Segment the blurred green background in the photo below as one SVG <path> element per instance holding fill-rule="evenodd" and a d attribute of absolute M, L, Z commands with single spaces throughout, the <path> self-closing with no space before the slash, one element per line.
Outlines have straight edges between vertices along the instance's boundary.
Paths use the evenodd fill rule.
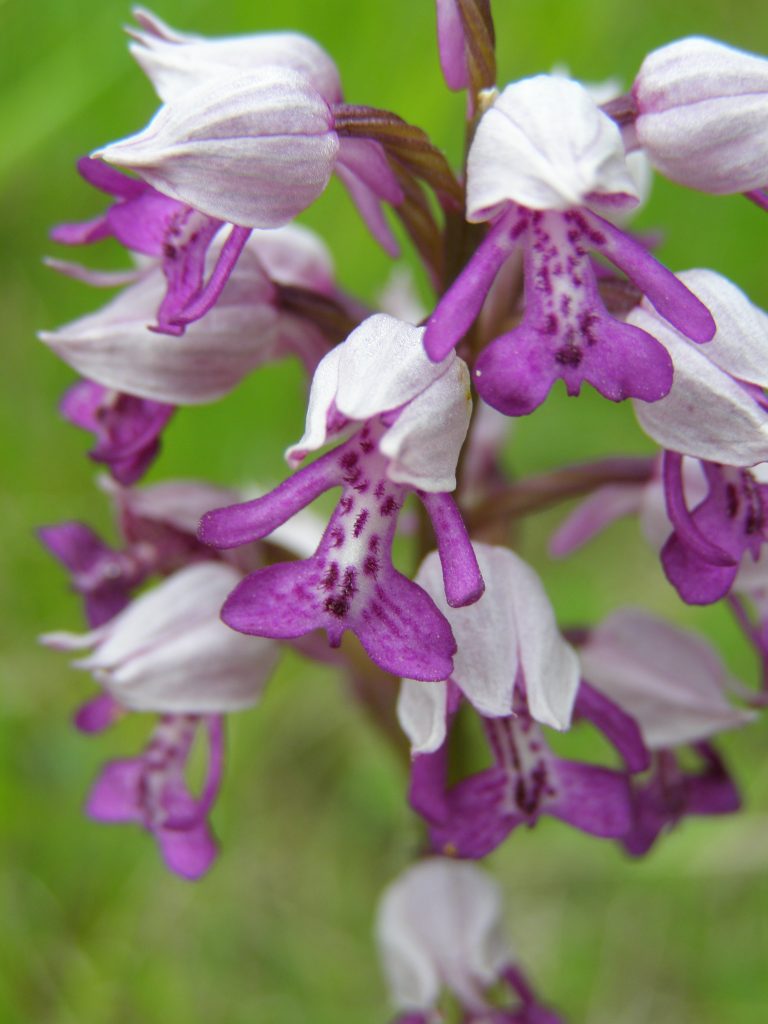
<path fill-rule="evenodd" d="M 119 26 L 129 18 L 128 5 L 107 0 L 0 0 L 0 174 L 3 355 L 0 445 L 2 449 L 2 752 L 0 779 L 0 1023 L 5 1024 L 335 1024 L 385 1021 L 389 1015 L 369 933 L 378 893 L 417 851 L 421 834 L 404 805 L 402 768 L 330 672 L 290 658 L 282 664 L 260 708 L 231 720 L 228 777 L 214 818 L 224 852 L 209 878 L 192 886 L 165 873 L 150 837 L 135 829 L 90 824 L 80 812 L 84 797 L 102 760 L 137 750 L 142 726 L 127 722 L 103 738 L 83 739 L 67 723 L 73 710 L 94 688 L 60 656 L 35 645 L 39 631 L 80 627 L 79 609 L 59 569 L 32 538 L 35 525 L 67 518 L 82 518 L 110 533 L 106 504 L 95 489 L 84 436 L 59 421 L 56 402 L 73 375 L 35 340 L 35 334 L 97 307 L 104 298 L 41 267 L 51 223 L 94 215 L 103 205 L 74 175 L 77 156 L 143 126 L 156 108 L 152 92 L 127 54 Z M 762 722 L 724 742 L 745 796 L 746 810 L 737 818 L 687 823 L 641 863 L 630 863 L 617 849 L 550 822 L 514 838 L 491 859 L 507 893 L 510 937 L 541 990 L 572 1021 L 593 1024 L 763 1024 L 768 1018 L 768 782 Z M 179 28 L 213 34 L 293 27 L 314 36 L 336 57 L 349 100 L 389 108 L 427 129 L 455 162 L 461 150 L 463 99 L 443 90 L 436 61 L 433 0 L 280 0 L 164 0 L 157 12 Z M 768 18 L 764 2 L 569 0 L 496 0 L 500 83 L 566 62 L 574 75 L 594 82 L 616 74 L 628 83 L 647 50 L 687 33 L 709 34 L 750 49 L 768 52 Z M 282 478 L 281 449 L 298 436 L 303 420 L 302 380 L 294 365 L 265 369 L 220 405 L 182 411 L 172 425 L 153 479 L 200 475 L 226 484 Z M 520 549 L 541 570 L 563 622 L 592 622 L 620 602 L 641 603 L 716 637 L 733 669 L 749 679 L 755 668 L 734 628 L 720 611 L 681 608 L 632 524 L 621 526 L 569 562 L 553 565 L 546 557 L 546 539 L 562 510 L 525 525 Z M 706 264 L 734 278 L 759 303 L 768 307 L 767 219 L 742 199 L 711 199 L 658 183 L 639 225 L 667 232 L 661 255 L 673 269 Z M 603 453 L 649 451 L 628 410 L 585 395 L 578 403 L 558 396 L 518 427 L 508 453 L 510 467 L 520 474 Z M 328 239 L 343 285 L 371 300 L 389 270 L 338 187 L 333 186 L 304 219 Z"/>

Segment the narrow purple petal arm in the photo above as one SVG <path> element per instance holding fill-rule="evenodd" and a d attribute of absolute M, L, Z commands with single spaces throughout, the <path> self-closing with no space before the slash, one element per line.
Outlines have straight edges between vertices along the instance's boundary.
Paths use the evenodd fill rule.
<path fill-rule="evenodd" d="M 188 304 L 170 318 L 171 323 L 178 326 L 187 325 L 203 317 L 217 302 L 252 232 L 251 228 L 239 227 L 235 226 L 232 230 L 223 245 L 213 271 L 203 287 Z"/>
<path fill-rule="evenodd" d="M 123 713 L 122 707 L 110 694 L 102 693 L 83 704 L 75 713 L 73 721 L 76 728 L 81 732 L 90 734 L 102 732 L 111 726 Z"/>
<path fill-rule="evenodd" d="M 606 838 L 619 838 L 625 835 L 632 825 L 631 810 L 631 796 L 627 777 L 622 773 L 592 765 L 559 760 L 557 769 L 558 797 L 547 806 L 548 813 L 589 834 Z"/>
<path fill-rule="evenodd" d="M 716 330 L 715 321 L 707 308 L 675 275 L 656 260 L 643 245 L 607 221 L 590 211 L 580 209 L 579 214 L 589 227 L 588 236 L 591 243 L 626 274 L 642 291 L 660 314 L 687 337 L 696 342 L 707 342 L 713 338 Z"/>
<path fill-rule="evenodd" d="M 526 219 L 514 208 L 500 219 L 491 229 L 461 273 L 442 297 L 435 311 L 428 321 L 424 339 L 425 351 L 434 362 L 441 362 L 467 332 L 479 313 L 489 289 L 501 267 L 517 246 Z"/>
<path fill-rule="evenodd" d="M 582 679 L 575 703 L 575 714 L 588 720 L 599 729 L 620 754 L 630 772 L 635 773 L 647 770 L 650 763 L 650 755 L 643 741 L 641 732 L 634 719 L 613 702 Z"/>
<path fill-rule="evenodd" d="M 269 494 L 251 501 L 213 510 L 204 515 L 200 523 L 199 536 L 204 543 L 219 549 L 231 548 L 266 536 L 326 491 L 342 483 L 338 465 L 338 453 L 335 449 L 303 468 L 287 479 Z"/>
<path fill-rule="evenodd" d="M 418 496 L 424 505 L 430 517 L 436 537 L 448 604 L 452 607 L 463 607 L 474 603 L 482 596 L 485 587 L 474 550 L 459 509 L 452 495 L 445 493 L 427 493 L 419 491 Z"/>
<path fill-rule="evenodd" d="M 705 561 L 714 566 L 734 566 L 737 561 L 731 554 L 710 541 L 701 533 L 688 508 L 685 501 L 682 468 L 682 456 L 675 452 L 665 451 L 663 458 L 663 480 L 667 512 L 677 535 L 683 543 Z"/>

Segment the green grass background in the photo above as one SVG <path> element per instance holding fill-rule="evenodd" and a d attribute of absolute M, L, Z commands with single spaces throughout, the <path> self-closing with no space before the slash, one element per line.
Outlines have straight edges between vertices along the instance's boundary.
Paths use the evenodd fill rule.
<path fill-rule="evenodd" d="M 282 664 L 260 708 L 232 719 L 226 785 L 214 818 L 224 851 L 209 878 L 188 885 L 165 873 L 150 838 L 139 830 L 90 824 L 80 812 L 84 796 L 103 759 L 136 750 L 143 726 L 127 722 L 105 737 L 82 739 L 67 724 L 72 711 L 93 687 L 58 655 L 36 647 L 37 632 L 80 625 L 79 610 L 58 568 L 32 538 L 38 524 L 79 517 L 110 531 L 82 434 L 60 422 L 55 405 L 73 375 L 35 341 L 35 334 L 97 307 L 102 297 L 41 267 L 50 224 L 95 214 L 102 204 L 74 175 L 77 156 L 143 126 L 156 107 L 152 92 L 128 56 L 120 31 L 129 7 L 111 0 L 0 0 L 0 189 L 2 357 L 0 419 L 2 541 L 0 848 L 0 1020 L 4 1024 L 365 1024 L 389 1017 L 370 936 L 377 894 L 417 851 L 421 834 L 404 805 L 402 769 L 330 672 L 290 657 Z M 641 863 L 630 863 L 617 849 L 550 823 L 515 837 L 491 859 L 507 893 L 510 937 L 541 990 L 573 1020 L 598 1024 L 763 1024 L 767 1020 L 768 796 L 764 723 L 724 743 L 746 796 L 746 810 L 739 818 L 687 823 Z M 280 0 L 165 0 L 157 12 L 179 27 L 211 34 L 294 27 L 316 37 L 338 59 L 348 100 L 389 108 L 427 129 L 455 162 L 460 151 L 463 100 L 443 90 L 437 67 L 432 0 Z M 763 2 L 570 0 L 495 0 L 501 83 L 566 61 L 575 75 L 591 81 L 619 74 L 628 84 L 646 51 L 684 33 L 710 34 L 758 51 L 768 51 L 768 19 Z M 172 425 L 153 479 L 200 475 L 225 483 L 282 478 L 281 451 L 303 425 L 302 381 L 294 366 L 268 367 L 219 405 L 183 411 Z M 753 672 L 750 656 L 721 611 L 681 608 L 632 524 L 621 526 L 570 562 L 551 565 L 544 546 L 559 513 L 525 525 L 520 548 L 540 569 L 564 622 L 592 622 L 620 602 L 642 604 L 711 633 L 736 671 Z M 768 219 L 740 198 L 715 200 L 659 183 L 639 225 L 665 227 L 662 256 L 673 269 L 706 264 L 736 279 L 756 301 L 768 307 Z M 628 410 L 585 395 L 577 403 L 558 395 L 519 426 L 508 453 L 510 467 L 520 474 L 603 453 L 649 451 Z M 343 285 L 372 299 L 389 268 L 334 185 L 304 219 L 328 238 Z"/>

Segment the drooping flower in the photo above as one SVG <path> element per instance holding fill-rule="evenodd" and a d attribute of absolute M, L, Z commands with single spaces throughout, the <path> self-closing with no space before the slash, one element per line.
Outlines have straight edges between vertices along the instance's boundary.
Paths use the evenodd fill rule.
<path fill-rule="evenodd" d="M 74 662 L 76 667 L 92 672 L 97 681 L 124 706 L 132 710 L 174 714 L 217 714 L 243 709 L 256 703 L 278 656 L 278 646 L 265 640 L 250 642 L 224 625 L 217 616 L 221 603 L 242 575 L 231 565 L 209 560 L 187 566 L 144 593 L 113 618 L 88 634 L 48 633 L 41 638 L 44 644 L 62 650 L 93 649 L 91 654 Z"/>
<path fill-rule="evenodd" d="M 739 793 L 723 761 L 709 741 L 714 734 L 749 723 L 755 713 L 734 706 L 725 695 L 733 684 L 720 657 L 703 638 L 636 609 L 619 609 L 592 630 L 579 652 L 584 676 L 591 684 L 631 715 L 640 728 L 645 744 L 654 754 L 650 776 L 633 782 L 633 825 L 622 841 L 629 851 L 637 856 L 645 853 L 661 834 L 687 815 L 708 815 L 734 812 L 740 805 Z M 679 750 L 690 746 L 697 756 L 698 766 L 693 770 L 679 759 Z"/>
<path fill-rule="evenodd" d="M 637 140 L 657 168 L 671 180 L 705 192 L 724 194 L 761 189 L 768 181 L 768 60 L 707 38 L 688 37 L 655 49 L 644 60 L 631 90 L 636 110 L 634 129 Z"/>
<path fill-rule="evenodd" d="M 38 534 L 44 545 L 70 571 L 72 588 L 83 596 L 87 623 L 94 629 L 110 620 L 128 604 L 132 592 L 155 568 L 148 559 L 148 552 L 137 549 L 119 552 L 106 545 L 91 528 L 79 522 L 67 522 L 38 529 Z"/>
<path fill-rule="evenodd" d="M 397 245 L 380 211 L 381 202 L 397 206 L 405 198 L 380 144 L 372 139 L 342 137 L 336 132 L 333 108 L 308 77 L 288 66 L 266 65 L 200 78 L 189 89 L 175 90 L 144 131 L 104 147 L 93 154 L 109 163 L 136 172 L 152 189 L 190 208 L 196 215 L 235 225 L 233 237 L 240 238 L 252 228 L 274 228 L 287 224 L 321 195 L 335 170 L 339 173 L 375 237 L 394 256 Z"/>
<path fill-rule="evenodd" d="M 165 279 L 159 266 L 152 267 L 100 310 L 50 332 L 41 332 L 40 338 L 85 378 L 107 389 L 166 406 L 203 403 L 217 399 L 234 387 L 250 371 L 270 360 L 294 353 L 313 369 L 328 345 L 318 327 L 308 319 L 282 308 L 279 298 L 279 284 L 293 284 L 310 289 L 329 287 L 328 254 L 301 230 L 292 227 L 273 232 L 254 233 L 214 307 L 204 319 L 190 326 L 185 335 L 160 337 L 150 329 L 165 288 Z M 133 433 L 135 402 L 124 412 L 131 422 L 117 417 L 113 406 L 109 427 L 110 433 Z M 141 423 L 160 421 L 163 411 L 153 406 L 140 405 Z M 219 245 L 227 245 L 217 239 L 209 251 L 208 262 L 216 263 Z M 84 425 L 93 415 L 77 415 Z M 274 280 L 265 267 L 274 269 Z"/>
<path fill-rule="evenodd" d="M 216 855 L 217 845 L 207 819 L 220 787 L 223 759 L 223 735 L 221 718 L 217 716 L 165 715 L 159 721 L 143 753 L 135 758 L 112 761 L 105 766 L 89 794 L 86 809 L 89 816 L 100 822 L 140 824 L 152 833 L 169 870 L 189 880 L 196 880 L 209 869 Z M 203 726 L 208 742 L 208 771 L 200 797 L 192 795 L 185 777 L 188 760 L 197 730 Z"/>
<path fill-rule="evenodd" d="M 432 848 L 440 852 L 468 858 L 485 857 L 518 825 L 533 826 L 542 814 L 551 814 L 596 836 L 620 837 L 631 827 L 629 789 L 624 772 L 562 759 L 549 749 L 538 721 L 562 729 L 569 727 L 574 701 L 577 714 L 592 721 L 622 753 L 632 771 L 645 767 L 645 749 L 630 718 L 593 691 L 580 685 L 577 655 L 558 633 L 553 611 L 535 573 L 509 550 L 477 544 L 476 548 L 487 591 L 470 609 L 445 609 L 458 643 L 454 672 L 445 683 L 428 685 L 410 680 L 403 681 L 398 706 L 398 717 L 413 746 L 410 804 L 427 820 Z M 448 785 L 450 729 L 464 698 L 479 712 L 493 762 L 490 768 Z M 416 580 L 437 598 L 435 556 L 428 556 Z"/>
<path fill-rule="evenodd" d="M 501 892 L 496 882 L 476 866 L 441 858 L 428 858 L 411 866 L 384 891 L 377 914 L 376 933 L 382 964 L 388 982 L 391 999 L 398 1013 L 395 1024 L 437 1024 L 442 1018 L 436 1009 L 443 989 L 449 991 L 458 1003 L 463 1024 L 557 1024 L 559 1018 L 539 1002 L 503 935 L 503 909 Z M 499 1006 L 499 985 L 516 1000 L 516 1006 Z"/>
<path fill-rule="evenodd" d="M 482 594 L 482 579 L 458 510 L 449 493 L 455 486 L 456 460 L 468 426 L 471 401 L 465 364 L 452 354 L 438 366 L 427 360 L 422 347 L 423 330 L 381 314 L 369 318 L 320 362 L 312 384 L 304 437 L 286 453 L 293 466 L 331 440 L 352 432 L 352 436 L 260 499 L 207 513 L 201 524 L 201 539 L 221 549 L 266 536 L 325 491 L 340 486 L 343 492 L 315 555 L 309 560 L 269 566 L 247 577 L 226 602 L 221 615 L 232 628 L 256 635 L 287 638 L 301 636 L 322 626 L 333 646 L 338 645 L 346 628 L 355 632 L 372 660 L 388 671 L 424 679 L 443 679 L 450 673 L 455 644 L 449 625 L 428 594 L 392 567 L 391 550 L 398 514 L 409 492 L 415 492 L 426 508 L 435 529 L 449 603 L 463 606 Z"/>
<path fill-rule="evenodd" d="M 156 330 L 169 334 L 183 334 L 183 325 L 202 316 L 217 300 L 250 234 L 249 230 L 236 226 L 230 233 L 206 279 L 206 257 L 213 240 L 225 223 L 222 219 L 208 216 L 177 200 L 161 193 L 143 181 L 122 174 L 98 160 L 86 157 L 78 161 L 78 171 L 88 183 L 114 197 L 115 201 L 103 215 L 87 222 L 60 225 L 51 232 L 53 240 L 66 245 L 90 244 L 111 236 L 132 252 L 158 259 L 165 278 L 165 291 L 156 311 Z"/>
<path fill-rule="evenodd" d="M 704 305 L 642 246 L 592 210 L 596 207 L 608 210 L 631 206 L 638 198 L 626 164 L 619 130 L 578 83 L 559 77 L 539 76 L 508 86 L 480 121 L 469 155 L 467 181 L 467 218 L 471 223 L 492 222 L 489 233 L 437 307 L 428 324 L 424 343 L 431 358 L 440 359 L 462 338 L 474 320 L 499 269 L 519 246 L 524 248 L 525 304 L 521 325 L 487 345 L 473 370 L 479 393 L 491 405 L 510 416 L 529 413 L 543 401 L 556 378 L 563 379 L 569 394 L 577 394 L 585 380 L 614 402 L 633 396 L 653 402 L 669 392 L 672 381 L 672 363 L 662 344 L 645 331 L 611 317 L 599 296 L 597 274 L 588 252 L 593 249 L 621 269 L 666 319 L 700 343 L 714 334 L 714 321 Z"/>
<path fill-rule="evenodd" d="M 187 878 L 197 878 L 208 869 L 217 851 L 207 818 L 219 790 L 223 758 L 223 714 L 255 705 L 279 657 L 279 646 L 267 640 L 251 641 L 227 628 L 217 616 L 223 598 L 243 575 L 232 566 L 211 559 L 186 566 L 143 594 L 89 634 L 50 633 L 40 639 L 49 646 L 64 650 L 92 647 L 92 654 L 75 662 L 75 666 L 92 672 L 105 691 L 79 711 L 77 724 L 85 732 L 101 731 L 125 710 L 155 712 L 162 716 L 141 756 L 107 763 L 88 798 L 87 812 L 99 821 L 137 823 L 153 832 L 169 869 Z M 186 780 L 187 763 L 197 730 L 203 726 L 209 745 L 208 773 L 200 796 L 193 796 Z"/>
<path fill-rule="evenodd" d="M 104 387 L 89 380 L 82 380 L 68 389 L 61 402 L 60 410 L 65 419 L 74 425 L 94 434 L 96 443 L 89 453 L 89 457 L 96 462 L 105 464 L 116 481 L 125 485 L 133 484 L 142 477 L 159 453 L 162 433 L 175 411 L 175 406 L 142 398 Z"/>

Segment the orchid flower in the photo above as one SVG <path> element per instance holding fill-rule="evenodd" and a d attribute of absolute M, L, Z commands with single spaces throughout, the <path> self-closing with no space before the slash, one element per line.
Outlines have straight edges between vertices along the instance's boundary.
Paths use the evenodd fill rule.
<path fill-rule="evenodd" d="M 629 851 L 637 856 L 647 851 L 661 832 L 676 824 L 685 814 L 708 815 L 733 812 L 741 806 L 738 792 L 723 762 L 708 740 L 721 731 L 742 726 L 753 720 L 754 713 L 734 706 L 725 695 L 734 686 L 719 656 L 703 638 L 638 610 L 620 609 L 594 628 L 579 653 L 584 675 L 592 685 L 626 711 L 637 722 L 646 745 L 654 754 L 650 777 L 633 782 L 633 826 L 622 840 Z M 695 770 L 682 766 L 677 751 L 689 745 L 696 752 L 700 767 Z"/>
<path fill-rule="evenodd" d="M 427 509 L 435 528 L 449 602 L 454 605 L 470 604 L 482 593 L 482 579 L 459 513 L 449 493 L 455 486 L 455 464 L 468 427 L 470 403 L 466 365 L 452 354 L 437 366 L 424 356 L 422 330 L 381 313 L 369 318 L 320 362 L 311 387 L 305 434 L 286 454 L 293 466 L 334 438 L 351 433 L 351 437 L 288 479 L 273 492 L 254 501 L 207 513 L 201 524 L 201 539 L 221 549 L 266 536 L 329 488 L 342 487 L 342 495 L 314 556 L 309 560 L 270 566 L 247 577 L 228 599 L 221 614 L 225 622 L 242 632 L 278 638 L 299 637 L 321 626 L 336 647 L 347 628 L 355 632 L 373 661 L 389 672 L 425 679 L 442 679 L 450 673 L 455 645 L 448 623 L 424 590 L 393 569 L 391 547 L 399 513 L 408 493 L 414 491 Z"/>
<path fill-rule="evenodd" d="M 152 267 L 102 309 L 51 332 L 41 332 L 40 338 L 84 377 L 102 387 L 156 403 L 172 406 L 210 402 L 224 395 L 255 368 L 283 355 L 296 354 L 313 369 L 328 346 L 315 323 L 279 307 L 278 287 L 265 268 L 272 266 L 280 283 L 326 288 L 330 286 L 328 254 L 304 233 L 294 228 L 253 235 L 214 307 L 203 320 L 191 325 L 184 336 L 159 337 L 150 327 L 166 285 L 160 266 Z M 216 239 L 209 253 L 209 261 L 215 262 L 220 241 Z M 87 423 L 89 416 L 78 414 L 78 422 Z M 121 422 L 118 433 L 128 429 Z"/>
<path fill-rule="evenodd" d="M 630 207 L 639 198 L 625 161 L 620 132 L 578 83 L 561 77 L 539 76 L 508 86 L 481 119 L 469 155 L 467 177 L 467 219 L 473 223 L 492 222 L 489 233 L 436 308 L 427 326 L 425 348 L 432 359 L 442 359 L 470 328 L 498 271 L 518 247 L 523 246 L 525 269 L 525 308 L 521 325 L 487 345 L 474 366 L 474 381 L 483 400 L 508 415 L 528 414 L 542 402 L 556 379 L 562 378 L 570 395 L 577 394 L 585 379 L 611 401 L 635 396 L 653 402 L 670 392 L 673 364 L 663 345 L 646 331 L 611 317 L 602 303 L 589 250 L 594 250 L 621 268 L 663 316 L 698 343 L 711 339 L 715 324 L 705 306 L 639 244 L 593 211 L 593 207 L 608 210 Z"/>
<path fill-rule="evenodd" d="M 377 911 L 376 932 L 382 963 L 393 1003 L 399 1014 L 394 1024 L 437 1024 L 442 1019 L 436 1008 L 443 988 L 453 995 L 462 1011 L 462 1024 L 558 1024 L 559 1018 L 538 1001 L 503 936 L 503 898 L 496 882 L 474 865 L 441 858 L 428 858 L 411 866 L 386 888 Z M 499 1007 L 493 992 L 500 984 L 516 998 L 517 1007 Z"/>

